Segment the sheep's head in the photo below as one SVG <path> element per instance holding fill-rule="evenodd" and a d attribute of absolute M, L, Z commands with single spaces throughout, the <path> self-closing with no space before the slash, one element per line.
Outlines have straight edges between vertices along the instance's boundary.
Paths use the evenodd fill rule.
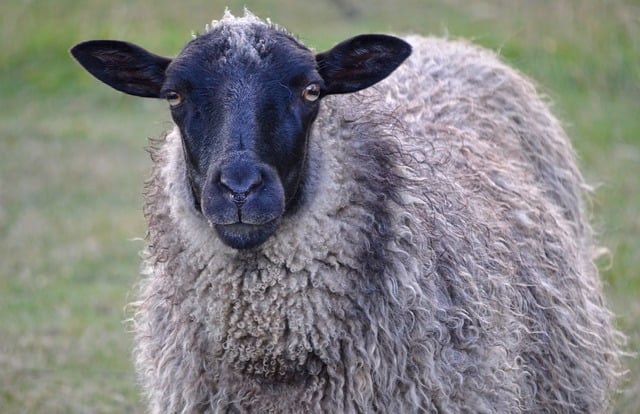
<path fill-rule="evenodd" d="M 301 184 L 305 178 L 308 135 L 319 108 L 319 102 L 325 95 L 355 92 L 368 87 L 385 78 L 410 55 L 411 47 L 399 38 L 383 35 L 361 35 L 345 41 L 326 52 L 315 55 L 286 31 L 248 14 L 240 19 L 229 15 L 207 28 L 206 32 L 190 41 L 174 60 L 155 55 L 135 45 L 121 41 L 97 40 L 79 43 L 70 52 L 95 77 L 116 89 L 131 95 L 167 99 L 172 116 L 181 133 L 188 177 L 194 197 L 194 205 L 215 229 L 222 241 L 233 248 L 242 249 L 258 246 L 269 238 L 277 228 L 281 218 L 299 204 Z"/>

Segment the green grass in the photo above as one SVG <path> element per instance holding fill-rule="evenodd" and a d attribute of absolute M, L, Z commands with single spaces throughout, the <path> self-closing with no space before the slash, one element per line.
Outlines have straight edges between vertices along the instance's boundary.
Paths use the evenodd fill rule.
<path fill-rule="evenodd" d="M 164 103 L 125 97 L 96 82 L 68 57 L 67 49 L 77 41 L 94 38 L 118 38 L 133 41 L 161 54 L 172 55 L 210 19 L 219 18 L 227 4 L 237 14 L 245 3 L 255 12 L 287 27 L 319 51 L 346 37 L 363 32 L 410 32 L 464 37 L 501 52 L 506 60 L 538 81 L 541 89 L 555 102 L 554 111 L 563 120 L 574 141 L 586 177 L 598 187 L 592 202 L 593 219 L 603 244 L 611 249 L 611 257 L 600 262 L 607 296 L 629 338 L 629 351 L 638 350 L 640 341 L 640 239 L 640 5 L 632 0 L 488 1 L 441 0 L 301 1 L 288 0 L 236 1 L 161 1 L 140 3 L 99 0 L 22 1 L 10 0 L 3 2 L 0 31 L 0 413 L 104 413 L 143 412 L 130 358 L 131 338 L 123 321 L 127 316 L 124 310 L 137 279 L 139 238 L 144 235 L 141 188 L 150 166 L 145 150 L 146 138 L 159 135 L 167 126 L 168 115 Z M 613 412 L 640 413 L 640 362 L 628 358 L 629 375 Z M 338 4 L 347 4 L 356 17 L 348 17 Z"/>

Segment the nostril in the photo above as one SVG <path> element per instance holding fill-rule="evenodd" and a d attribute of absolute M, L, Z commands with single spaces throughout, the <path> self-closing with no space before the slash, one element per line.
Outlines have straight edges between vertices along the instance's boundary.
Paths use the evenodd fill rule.
<path fill-rule="evenodd" d="M 257 176 L 255 177 L 254 181 L 250 186 L 247 191 L 247 193 L 250 193 L 254 191 L 262 185 L 263 179 L 262 173 L 258 172 Z"/>
<path fill-rule="evenodd" d="M 227 171 L 221 171 L 218 181 L 224 190 L 234 203 L 240 205 L 246 202 L 249 195 L 257 190 L 263 184 L 263 178 L 262 174 L 259 170 L 247 171 L 247 169 L 232 168 Z"/>
<path fill-rule="evenodd" d="M 230 192 L 230 196 L 233 202 L 239 205 L 243 205 L 246 200 L 248 193 L 242 193 L 242 194 Z"/>

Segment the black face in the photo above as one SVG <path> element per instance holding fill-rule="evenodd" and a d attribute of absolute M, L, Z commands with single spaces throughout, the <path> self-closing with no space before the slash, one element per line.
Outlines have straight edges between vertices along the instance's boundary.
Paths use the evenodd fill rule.
<path fill-rule="evenodd" d="M 318 112 L 319 96 L 323 81 L 316 69 L 315 56 L 284 33 L 259 28 L 253 32 L 256 39 L 244 40 L 245 45 L 234 45 L 238 50 L 232 49 L 228 39 L 213 31 L 192 41 L 168 67 L 161 95 L 170 101 L 172 116 L 182 135 L 188 173 L 197 205 L 225 243 L 237 248 L 248 248 L 261 244 L 272 234 L 283 214 L 297 202 L 298 190 L 304 175 L 308 131 Z M 262 39 L 262 49 L 256 50 L 252 44 Z"/>
<path fill-rule="evenodd" d="M 185 160 L 196 207 L 213 227 L 223 242 L 236 249 L 248 249 L 262 244 L 277 230 L 279 222 L 302 200 L 300 192 L 306 175 L 306 154 L 309 131 L 318 111 L 319 100 L 325 95 L 355 92 L 372 85 L 388 76 L 410 54 L 411 46 L 398 38 L 382 35 L 363 35 L 348 39 L 326 52 L 315 55 L 284 31 L 263 23 L 226 23 L 215 26 L 205 34 L 188 43 L 176 59 L 158 56 L 127 42 L 100 40 L 83 42 L 72 48 L 71 53 L 91 74 L 116 89 L 132 95 L 167 99 L 171 109 L 171 114 L 182 135 Z"/>

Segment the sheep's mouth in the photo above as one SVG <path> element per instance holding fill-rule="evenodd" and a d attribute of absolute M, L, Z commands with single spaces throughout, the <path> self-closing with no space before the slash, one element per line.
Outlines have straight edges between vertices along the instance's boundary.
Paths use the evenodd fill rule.
<path fill-rule="evenodd" d="M 223 243 L 235 249 L 248 249 L 256 247 L 264 243 L 275 231 L 279 223 L 279 219 L 276 219 L 263 224 L 249 224 L 241 222 L 230 224 L 214 224 L 213 226 Z"/>

